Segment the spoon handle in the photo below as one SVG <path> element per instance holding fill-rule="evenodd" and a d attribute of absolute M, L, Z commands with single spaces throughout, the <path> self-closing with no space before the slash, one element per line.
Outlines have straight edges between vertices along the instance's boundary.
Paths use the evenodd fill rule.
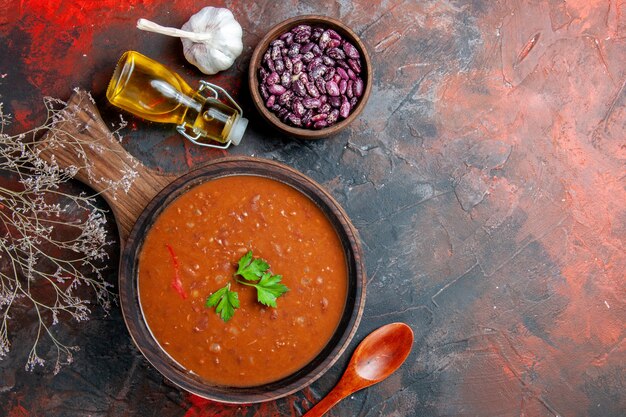
<path fill-rule="evenodd" d="M 331 408 L 344 398 L 352 393 L 352 391 L 349 387 L 345 388 L 341 382 L 333 388 L 326 396 L 302 417 L 321 417 Z"/>

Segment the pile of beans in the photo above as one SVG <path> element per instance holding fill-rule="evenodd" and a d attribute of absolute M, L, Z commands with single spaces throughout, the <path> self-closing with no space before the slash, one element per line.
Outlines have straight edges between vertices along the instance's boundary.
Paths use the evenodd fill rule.
<path fill-rule="evenodd" d="M 322 129 L 348 117 L 364 92 L 364 83 L 361 73 L 362 66 L 360 54 L 354 45 L 343 39 L 335 30 L 305 25 L 299 25 L 272 41 L 262 59 L 262 66 L 259 70 L 260 92 L 267 108 L 274 113 L 285 123 L 300 128 Z"/>

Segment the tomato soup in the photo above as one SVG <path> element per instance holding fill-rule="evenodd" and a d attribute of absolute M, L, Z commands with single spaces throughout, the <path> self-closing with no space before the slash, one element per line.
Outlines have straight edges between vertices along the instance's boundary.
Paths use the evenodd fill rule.
<path fill-rule="evenodd" d="M 212 180 L 194 187 L 175 200 L 162 211 L 147 234 L 139 257 L 138 284 L 141 308 L 147 324 L 158 343 L 179 364 L 213 384 L 240 387 L 256 386 L 279 380 L 301 369 L 323 349 L 337 328 L 344 309 L 348 285 L 347 263 L 340 240 L 331 223 L 313 201 L 295 189 L 278 181 L 255 176 L 237 175 Z M 234 277 L 239 259 L 249 251 L 268 262 L 273 274 L 280 274 L 289 291 L 276 299 L 277 308 L 264 306 L 258 302 L 255 288 L 238 283 Z M 229 283 L 238 294 L 240 306 L 229 321 L 223 321 L 213 308 L 206 307 L 207 297 Z"/>

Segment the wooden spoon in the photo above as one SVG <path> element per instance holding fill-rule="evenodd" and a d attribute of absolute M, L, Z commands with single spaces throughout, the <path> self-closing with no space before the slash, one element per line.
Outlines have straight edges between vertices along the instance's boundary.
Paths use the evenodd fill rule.
<path fill-rule="evenodd" d="M 357 347 L 341 379 L 326 397 L 304 415 L 304 417 L 320 417 L 341 400 L 351 394 L 357 391 L 380 382 L 388 377 L 399 368 L 408 356 L 411 350 L 414 338 L 412 329 L 404 323 L 392 323 L 381 327 L 369 334 Z"/>

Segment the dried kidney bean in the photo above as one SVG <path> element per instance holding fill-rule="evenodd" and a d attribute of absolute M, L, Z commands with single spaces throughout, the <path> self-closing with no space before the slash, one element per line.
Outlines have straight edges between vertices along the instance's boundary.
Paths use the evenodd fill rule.
<path fill-rule="evenodd" d="M 332 107 L 337 108 L 338 108 L 341 106 L 342 98 L 338 96 L 336 97 L 330 97 L 328 100 L 328 101 Z"/>
<path fill-rule="evenodd" d="M 293 91 L 288 90 L 290 91 L 287 91 L 281 95 L 280 96 L 278 100 L 281 105 L 289 107 L 291 105 L 291 101 L 294 97 L 294 95 Z"/>
<path fill-rule="evenodd" d="M 346 55 L 350 58 L 357 60 L 361 57 L 357 49 L 350 43 L 346 41 L 343 42 L 342 48 Z"/>
<path fill-rule="evenodd" d="M 286 72 L 290 75 L 293 73 L 293 64 L 291 59 L 290 58 L 286 58 L 285 60 L 284 58 L 284 63 Z M 291 81 L 290 82 L 291 84 Z"/>
<path fill-rule="evenodd" d="M 351 107 L 347 97 L 343 96 L 342 103 L 339 110 L 339 115 L 344 118 L 347 118 L 350 112 L 350 107 Z"/>
<path fill-rule="evenodd" d="M 321 94 L 324 95 L 327 93 L 324 80 L 322 78 L 318 78 L 315 80 L 315 84 Z"/>
<path fill-rule="evenodd" d="M 307 91 L 310 95 L 312 97 L 316 98 L 320 96 L 319 90 L 317 88 L 312 82 L 309 82 L 305 84 L 305 86 Z"/>
<path fill-rule="evenodd" d="M 287 109 L 285 108 L 280 108 L 277 114 L 279 118 L 284 119 L 288 114 L 289 113 Z"/>
<path fill-rule="evenodd" d="M 302 124 L 307 128 L 312 126 L 311 118 L 313 114 L 312 110 L 307 110 L 302 118 Z"/>
<path fill-rule="evenodd" d="M 353 59 L 349 59 L 348 62 L 348 64 L 350 67 L 355 73 L 360 74 L 361 72 L 361 65 L 357 60 Z"/>
<path fill-rule="evenodd" d="M 337 60 L 341 60 L 345 59 L 345 53 L 341 50 L 337 48 L 331 48 L 327 51 L 327 55 L 331 58 Z"/>
<path fill-rule="evenodd" d="M 300 60 L 296 60 L 298 61 L 293 62 L 293 74 L 296 75 L 300 74 L 302 72 L 303 68 L 303 62 Z"/>
<path fill-rule="evenodd" d="M 342 95 L 346 94 L 347 86 L 347 82 L 345 79 L 341 79 L 339 82 L 339 93 Z"/>
<path fill-rule="evenodd" d="M 326 48 L 328 44 L 328 43 L 331 39 L 329 34 L 328 31 L 324 31 L 321 35 L 318 41 L 318 44 L 319 46 L 322 50 Z"/>
<path fill-rule="evenodd" d="M 271 50 L 271 59 L 274 60 L 278 59 L 281 55 L 281 48 L 277 46 L 273 46 Z"/>
<path fill-rule="evenodd" d="M 319 57 L 314 57 L 307 65 L 307 71 L 312 78 L 314 78 L 311 73 L 314 69 L 321 65 L 322 65 L 322 59 Z"/>
<path fill-rule="evenodd" d="M 301 80 L 297 80 L 292 84 L 292 88 L 294 92 L 298 95 L 302 97 L 306 97 L 307 95 L 306 87 L 305 86 Z"/>
<path fill-rule="evenodd" d="M 327 82 L 326 83 L 326 90 L 330 96 L 339 96 L 340 94 L 340 90 L 336 82 L 332 80 L 331 80 Z"/>
<path fill-rule="evenodd" d="M 275 69 L 278 74 L 282 74 L 284 72 L 285 68 L 284 62 L 283 60 L 279 58 L 274 61 Z"/>
<path fill-rule="evenodd" d="M 313 66 L 313 67 L 309 72 L 310 76 L 315 80 L 320 78 L 321 77 L 326 73 L 327 69 L 326 65 L 320 64 L 319 65 Z"/>
<path fill-rule="evenodd" d="M 364 82 L 361 75 L 362 69 L 361 54 L 354 44 L 346 40 L 335 30 L 321 27 L 313 27 L 304 24 L 297 26 L 281 35 L 270 43 L 262 59 L 262 67 L 258 70 L 259 90 L 267 108 L 273 112 L 284 122 L 293 126 L 305 128 L 322 129 L 348 117 L 364 93 Z"/>
<path fill-rule="evenodd" d="M 262 83 L 265 83 L 269 74 L 268 73 L 264 68 L 261 68 L 259 71 L 259 77 Z"/>
<path fill-rule="evenodd" d="M 311 35 L 311 26 L 307 25 L 300 25 L 291 30 L 292 34 L 293 33 L 295 41 L 301 43 L 307 42 L 309 38 Z"/>
<path fill-rule="evenodd" d="M 279 38 L 280 39 L 275 40 L 270 43 L 270 46 L 274 46 L 283 47 L 285 44 L 283 40 Z"/>
<path fill-rule="evenodd" d="M 336 64 L 335 60 L 325 55 L 323 57 L 322 55 L 322 60 L 323 64 L 329 67 L 334 67 Z"/>
<path fill-rule="evenodd" d="M 331 39 L 339 40 L 343 39 L 342 38 L 336 31 L 332 29 L 328 29 L 327 31 Z"/>
<path fill-rule="evenodd" d="M 301 45 L 298 43 L 293 43 L 289 48 L 288 53 L 287 53 L 289 57 L 293 57 L 297 56 L 300 52 Z"/>
<path fill-rule="evenodd" d="M 341 43 L 341 41 L 336 39 L 331 39 L 328 44 L 327 47 L 328 48 L 334 48 L 340 45 Z"/>
<path fill-rule="evenodd" d="M 279 82 L 280 78 L 277 72 L 275 70 L 268 75 L 266 80 L 265 83 L 268 87 Z"/>
<path fill-rule="evenodd" d="M 361 97 L 363 93 L 364 84 L 362 79 L 358 78 L 358 79 L 354 81 L 353 88 L 353 92 L 356 97 Z"/>
<path fill-rule="evenodd" d="M 312 42 L 310 42 L 306 44 L 302 46 L 301 45 L 300 53 L 302 54 L 306 54 L 310 52 L 315 44 Z"/>
<path fill-rule="evenodd" d="M 309 109 L 316 108 L 320 107 L 320 100 L 316 98 L 306 98 L 302 100 L 302 104 L 305 108 Z"/>
<path fill-rule="evenodd" d="M 331 110 L 327 118 L 326 117 L 326 121 L 328 124 L 332 124 L 336 122 L 339 116 L 339 111 L 338 109 L 334 109 L 332 110 Z"/>
<path fill-rule="evenodd" d="M 321 121 L 326 119 L 328 115 L 325 113 L 319 113 L 311 117 L 311 121 L 314 122 L 316 122 Z"/>
<path fill-rule="evenodd" d="M 328 67 L 327 73 L 324 76 L 324 80 L 327 81 L 332 80 L 336 72 L 335 68 L 333 67 Z"/>
<path fill-rule="evenodd" d="M 293 42 L 293 35 L 291 32 L 287 32 L 282 35 L 278 38 L 284 41 L 286 45 L 291 45 Z"/>
<path fill-rule="evenodd" d="M 301 117 L 305 114 L 306 110 L 302 102 L 302 100 L 298 99 L 294 99 L 293 102 L 292 106 L 292 110 L 295 115 L 299 117 Z"/>
<path fill-rule="evenodd" d="M 313 29 L 312 33 L 311 38 L 316 41 L 319 40 L 319 39 L 322 34 L 324 30 L 320 27 L 317 27 Z"/>
<path fill-rule="evenodd" d="M 290 123 L 291 121 L 291 124 L 298 127 L 302 125 L 302 123 L 301 118 L 292 113 L 290 113 L 287 118 Z"/>
<path fill-rule="evenodd" d="M 291 75 L 287 72 L 283 72 L 283 74 L 281 75 L 280 82 L 283 87 L 288 88 L 291 86 Z"/>
<path fill-rule="evenodd" d="M 347 62 L 343 60 L 337 60 L 336 63 L 338 67 L 342 67 L 344 70 L 348 70 L 350 68 Z"/>
<path fill-rule="evenodd" d="M 268 91 L 272 94 L 279 95 L 281 95 L 287 91 L 286 88 L 279 84 L 273 84 L 268 87 Z"/>
<path fill-rule="evenodd" d="M 260 89 L 260 93 L 263 99 L 266 100 L 268 99 L 270 95 L 267 89 L 267 88 L 266 84 L 261 84 Z"/>
<path fill-rule="evenodd" d="M 315 57 L 313 53 L 310 51 L 307 52 L 303 54 L 301 59 L 304 63 L 308 63 L 312 61 Z"/>

